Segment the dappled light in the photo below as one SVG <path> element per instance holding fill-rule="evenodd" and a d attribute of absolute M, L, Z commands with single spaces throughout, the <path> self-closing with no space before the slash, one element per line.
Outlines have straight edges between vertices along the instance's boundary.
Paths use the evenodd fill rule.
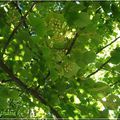
<path fill-rule="evenodd" d="M 88 118 L 92 119 L 103 118 L 114 119 L 120 118 L 120 1 L 70 1 L 69 2 L 65 1 L 22 1 L 1 1 L 0 4 L 0 119 L 7 118 L 36 118 L 67 119 L 83 119 Z"/>

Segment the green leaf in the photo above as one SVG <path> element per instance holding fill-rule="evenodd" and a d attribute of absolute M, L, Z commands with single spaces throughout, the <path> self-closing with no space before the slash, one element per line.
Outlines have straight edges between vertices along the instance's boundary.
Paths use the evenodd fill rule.
<path fill-rule="evenodd" d="M 66 42 L 64 41 L 56 40 L 55 42 L 54 40 L 53 46 L 54 48 L 59 49 L 64 49 L 65 45 Z"/>
<path fill-rule="evenodd" d="M 0 96 L 0 110 L 6 109 L 8 104 L 7 101 L 6 97 L 5 99 L 4 96 Z"/>
<path fill-rule="evenodd" d="M 120 104 L 120 98 L 117 96 L 112 94 L 110 95 L 105 99 L 107 100 L 102 103 L 107 107 L 112 110 L 114 110 L 118 108 Z"/>
<path fill-rule="evenodd" d="M 90 51 L 86 51 L 83 55 L 83 59 L 86 64 L 93 62 L 95 60 L 96 54 L 94 52 Z"/>
<path fill-rule="evenodd" d="M 68 62 L 64 67 L 64 76 L 68 78 L 70 78 L 76 75 L 78 71 L 80 68 L 75 62 Z"/>
<path fill-rule="evenodd" d="M 13 113 L 16 117 L 21 118 L 29 117 L 34 118 L 53 118 L 57 119 L 58 113 L 63 118 L 69 119 L 100 118 L 107 118 L 111 117 L 110 110 L 114 113 L 113 117 L 117 118 L 119 114 L 120 98 L 119 99 L 120 89 L 119 83 L 120 77 L 120 45 L 119 41 L 115 42 L 113 41 L 111 45 L 106 45 L 110 43 L 110 39 L 117 37 L 119 35 L 120 21 L 120 2 L 105 1 L 107 2 L 79 1 L 79 0 L 67 2 L 60 1 L 56 2 L 33 2 L 29 1 L 25 2 L 23 0 L 18 2 L 0 2 L 0 117 L 12 117 Z M 66 55 L 66 50 L 69 49 L 71 42 L 72 42 L 71 52 Z M 8 80 L 13 78 L 17 82 L 4 82 L 4 80 Z M 75 33 L 79 33 L 79 36 L 72 43 Z M 108 46 L 98 54 L 95 53 L 105 46 Z M 108 64 L 104 65 L 107 58 L 111 58 Z M 7 45 L 5 52 L 2 50 Z M 34 91 L 30 91 L 29 87 L 35 90 Z M 86 75 L 91 74 L 90 78 Z M 6 115 L 9 111 L 10 116 Z M 106 52 L 107 48 L 111 49 Z M 105 109 L 102 111 L 103 105 Z M 99 102 L 103 104 L 98 105 Z"/>
<path fill-rule="evenodd" d="M 111 12 L 111 8 L 110 10 L 111 4 L 109 2 L 105 1 L 101 1 L 100 4 L 105 12 L 107 13 Z"/>
<path fill-rule="evenodd" d="M 100 98 L 102 98 L 109 94 L 111 91 L 111 90 L 110 86 L 103 82 L 97 82 L 92 86 L 91 90 L 90 88 L 89 90 L 92 94 L 96 96 L 96 95 Z"/>
<path fill-rule="evenodd" d="M 58 77 L 58 73 L 54 64 L 52 63 L 50 63 L 49 67 L 50 71 L 50 75 L 52 80 L 56 80 Z"/>
<path fill-rule="evenodd" d="M 66 112 L 66 115 L 69 116 L 75 116 L 74 110 L 75 110 L 74 106 L 73 106 L 69 103 L 65 103 L 67 104 L 63 106 Z"/>
<path fill-rule="evenodd" d="M 2 96 L 4 98 L 14 98 L 15 99 L 19 97 L 18 91 L 14 90 L 15 89 L 10 89 L 5 86 L 0 86 L 0 96 Z"/>
<path fill-rule="evenodd" d="M 21 30 L 23 31 L 18 31 L 20 32 L 15 35 L 16 39 L 18 39 L 17 42 L 20 42 L 21 40 L 21 43 L 24 39 L 25 40 L 29 41 L 30 40 L 30 36 L 28 31 L 26 30 Z M 18 41 L 18 40 L 19 40 L 20 41 Z"/>
<path fill-rule="evenodd" d="M 19 97 L 19 92 L 16 90 L 12 89 L 8 91 L 10 92 L 10 97 L 14 99 L 18 99 Z"/>
<path fill-rule="evenodd" d="M 120 63 L 120 47 L 118 47 L 111 52 L 111 58 L 112 56 L 111 60 L 111 63 L 116 64 Z"/>
<path fill-rule="evenodd" d="M 45 30 L 47 29 L 45 24 L 45 20 L 38 15 L 34 15 L 32 13 L 29 17 L 30 22 L 32 26 L 32 30 L 36 32 L 39 36 L 43 37 L 47 31 Z"/>
<path fill-rule="evenodd" d="M 85 7 L 83 3 L 81 1 L 81 4 L 78 4 L 69 2 L 69 3 L 66 4 L 65 9 L 64 16 L 67 21 L 68 25 L 73 27 L 73 26 L 77 27 L 77 26 L 81 27 L 86 26 L 87 22 L 86 24 L 83 20 L 86 20 L 84 21 L 89 22 L 85 19 L 88 19 L 88 15 L 84 15 L 87 13 L 83 12 L 79 13 L 81 10 L 85 9 Z"/>
<path fill-rule="evenodd" d="M 10 97 L 10 93 L 8 88 L 4 86 L 0 85 L 0 96 L 1 96 L 5 98 L 9 98 Z"/>
<path fill-rule="evenodd" d="M 44 85 L 45 84 L 45 80 L 43 79 L 38 79 L 37 81 L 40 86 Z"/>
<path fill-rule="evenodd" d="M 78 26 L 80 26 L 82 28 L 87 26 L 90 22 L 90 15 L 89 17 L 88 13 L 84 12 L 81 12 L 78 17 L 78 21 L 77 19 L 75 25 Z"/>
<path fill-rule="evenodd" d="M 88 51 L 84 50 L 86 51 L 81 51 L 81 49 L 75 49 L 77 50 L 73 51 L 73 57 L 72 55 L 73 59 L 75 59 L 77 64 L 81 67 L 85 67 L 86 66 L 90 63 L 94 62 L 96 55 L 95 53 L 91 51 Z"/>
<path fill-rule="evenodd" d="M 68 23 L 70 26 L 74 26 L 82 28 L 87 26 L 90 22 L 90 17 L 88 13 L 84 12 L 79 13 L 78 11 L 72 10 L 73 11 L 69 11 L 67 15 L 65 15 L 66 18 Z"/>
<path fill-rule="evenodd" d="M 90 79 L 81 80 L 80 83 L 81 87 L 87 90 L 91 89 L 95 83 L 95 81 L 93 79 L 89 78 Z"/>
<path fill-rule="evenodd" d="M 32 56 L 32 54 L 30 50 L 26 47 L 23 49 L 25 50 L 24 53 L 25 51 L 24 57 L 23 57 L 25 62 L 27 62 L 31 60 Z"/>
<path fill-rule="evenodd" d="M 66 89 L 67 83 L 65 83 L 65 79 L 60 79 L 62 80 L 57 80 L 56 83 L 55 88 L 57 89 L 58 93 L 58 94 L 63 95 Z"/>
<path fill-rule="evenodd" d="M 51 54 L 52 56 L 51 49 L 47 48 L 49 47 L 44 46 L 43 48 L 42 46 L 43 56 L 45 59 L 46 60 L 50 59 L 48 60 L 50 61 L 52 59 Z M 48 62 L 48 64 L 49 64 L 49 63 Z"/>
<path fill-rule="evenodd" d="M 115 19 L 119 19 L 120 15 L 119 14 L 120 12 L 116 5 L 116 4 L 113 3 L 111 6 L 112 13 Z"/>
<path fill-rule="evenodd" d="M 58 96 L 54 94 L 51 94 L 49 97 L 49 102 L 53 105 L 58 105 L 60 101 L 59 100 Z"/>

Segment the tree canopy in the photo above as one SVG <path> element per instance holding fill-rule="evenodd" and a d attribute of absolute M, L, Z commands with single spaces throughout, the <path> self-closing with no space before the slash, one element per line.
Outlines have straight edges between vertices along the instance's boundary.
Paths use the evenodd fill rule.
<path fill-rule="evenodd" d="M 0 4 L 0 117 L 3 118 L 55 118 L 67 119 L 88 118 L 120 118 L 120 40 L 119 42 L 120 34 L 119 30 L 120 26 L 120 2 L 110 1 L 58 1 L 54 2 L 46 1 L 26 1 L 1 1 Z"/>

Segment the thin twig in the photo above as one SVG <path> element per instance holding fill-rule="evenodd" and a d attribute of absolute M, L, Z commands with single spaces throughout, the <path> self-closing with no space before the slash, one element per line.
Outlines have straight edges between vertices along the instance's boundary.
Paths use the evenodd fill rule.
<path fill-rule="evenodd" d="M 3 55 L 9 44 L 14 36 L 14 35 L 17 31 L 19 27 L 20 27 L 28 15 L 31 10 L 32 10 L 36 3 L 34 2 L 31 6 L 30 8 L 21 19 L 18 24 L 14 29 L 10 35 L 4 46 L 2 53 L 2 55 Z"/>
<path fill-rule="evenodd" d="M 24 16 L 20 7 L 19 8 L 19 3 L 18 5 L 17 1 L 13 1 L 13 4 L 16 8 L 21 17 L 22 20 Z M 24 19 L 23 23 L 23 27 L 27 29 L 28 29 L 29 34 L 31 35 L 31 30 L 30 32 L 29 27 L 26 21 L 26 19 Z"/>
<path fill-rule="evenodd" d="M 95 74 L 103 68 L 111 59 L 112 58 L 109 59 L 104 63 L 95 71 L 88 75 L 87 78 L 90 77 Z M 106 45 L 97 52 L 96 54 L 100 53 L 100 52 L 106 48 L 111 45 L 115 42 L 120 38 L 120 36 L 116 38 L 113 40 L 113 41 Z"/>
<path fill-rule="evenodd" d="M 87 76 L 86 78 L 88 78 L 92 76 L 98 72 L 107 64 L 108 64 L 111 59 L 110 57 L 106 62 L 102 64 L 99 68 Z"/>
<path fill-rule="evenodd" d="M 100 53 L 100 52 L 115 42 L 120 38 L 120 36 L 116 38 L 111 42 L 103 47 L 99 50 L 98 51 L 96 54 Z"/>

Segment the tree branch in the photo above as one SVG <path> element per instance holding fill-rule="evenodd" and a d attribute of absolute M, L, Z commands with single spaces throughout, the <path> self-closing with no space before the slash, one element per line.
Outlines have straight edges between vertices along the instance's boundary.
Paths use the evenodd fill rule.
<path fill-rule="evenodd" d="M 90 77 L 95 74 L 103 68 L 111 59 L 112 58 L 109 59 L 104 63 L 95 71 L 88 75 L 87 78 Z M 111 45 L 115 42 L 120 38 L 120 36 L 116 38 L 113 40 L 113 41 L 106 45 L 97 52 L 96 54 L 100 53 L 100 52 L 106 48 Z"/>
<path fill-rule="evenodd" d="M 78 31 L 75 35 L 75 36 L 72 41 L 68 49 L 67 50 L 66 54 L 64 55 L 68 55 L 71 51 L 75 43 L 75 42 L 77 39 L 79 35 L 79 33 Z"/>
<path fill-rule="evenodd" d="M 0 80 L 1 83 L 13 82 L 12 81 L 11 79 L 6 80 L 2 79 L 4 80 Z"/>
<path fill-rule="evenodd" d="M 107 64 L 108 64 L 111 59 L 110 57 L 106 62 L 101 65 L 98 69 L 87 76 L 86 78 L 88 78 L 92 76 L 98 72 Z"/>
<path fill-rule="evenodd" d="M 18 2 L 16 1 L 11 2 L 13 3 L 13 4 L 16 8 L 21 17 L 22 20 L 24 16 L 21 9 L 19 5 L 19 0 Z M 26 21 L 26 18 L 25 20 L 24 18 L 23 23 L 24 28 L 28 29 L 29 34 L 31 35 L 31 30 L 30 32 L 29 27 Z"/>
<path fill-rule="evenodd" d="M 18 24 L 13 30 L 6 42 L 3 49 L 2 54 L 3 55 L 6 49 L 11 41 L 11 40 L 14 36 L 14 35 L 17 31 L 18 29 L 22 24 L 28 15 L 31 10 L 32 10 L 36 3 L 34 2 L 29 9 L 25 14 L 23 17 L 22 16 Z"/>
<path fill-rule="evenodd" d="M 36 89 L 30 88 L 28 88 L 28 86 L 13 74 L 11 70 L 7 67 L 1 59 L 0 60 L 0 66 L 3 70 L 6 74 L 7 73 L 12 80 L 13 81 L 15 82 L 17 86 L 18 86 L 27 93 L 31 94 L 34 98 L 39 99 L 37 100 L 50 108 L 52 114 L 56 116 L 57 120 L 59 118 L 63 119 L 62 118 L 56 110 L 42 97 L 39 91 L 36 91 Z"/>
<path fill-rule="evenodd" d="M 120 38 L 120 36 L 116 38 L 111 42 L 103 47 L 99 50 L 98 50 L 96 54 L 100 53 L 100 52 L 115 42 Z"/>
<path fill-rule="evenodd" d="M 67 48 L 67 53 L 66 51 L 65 55 L 68 55 L 71 51 L 76 41 L 79 36 L 79 33 L 80 31 L 85 29 L 85 27 L 81 28 L 76 32 L 76 33 L 68 49 Z"/>

